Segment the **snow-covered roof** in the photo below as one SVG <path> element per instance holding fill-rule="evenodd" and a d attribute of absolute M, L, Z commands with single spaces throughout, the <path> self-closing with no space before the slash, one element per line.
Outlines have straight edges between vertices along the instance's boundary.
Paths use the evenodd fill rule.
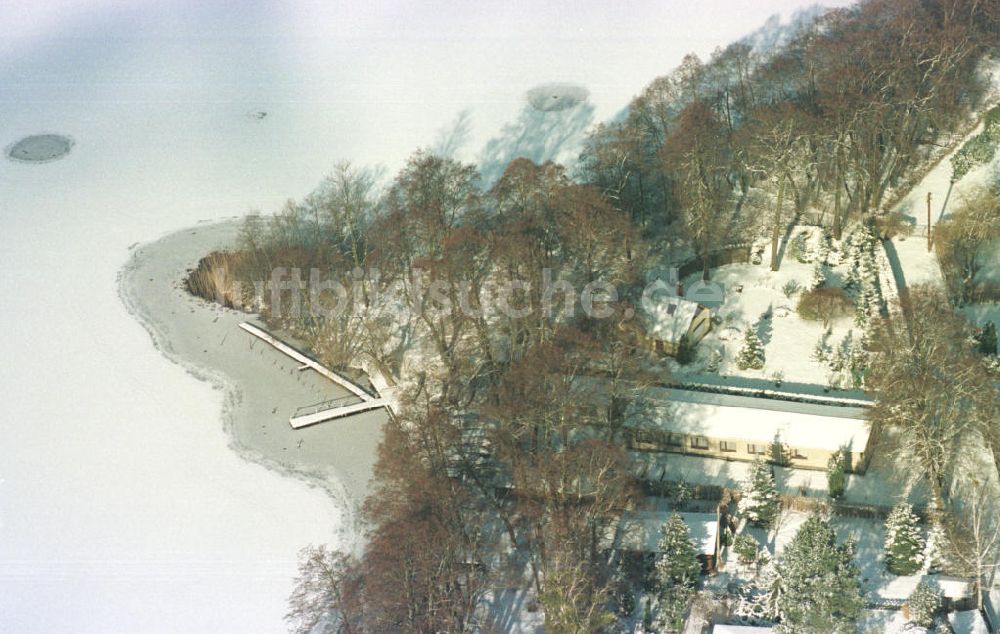
<path fill-rule="evenodd" d="M 616 548 L 639 552 L 657 552 L 662 527 L 672 514 L 666 511 L 637 511 L 625 513 L 619 523 Z M 714 555 L 718 525 L 717 515 L 709 513 L 678 513 L 690 530 L 690 538 L 700 554 Z"/>
<path fill-rule="evenodd" d="M 714 634 L 773 634 L 773 628 L 767 627 L 719 624 L 714 626 L 712 632 Z"/>
<path fill-rule="evenodd" d="M 679 296 L 662 293 L 658 293 L 643 302 L 643 321 L 648 336 L 654 339 L 678 344 L 683 336 L 689 331 L 691 324 L 699 309 L 699 304 Z"/>
<path fill-rule="evenodd" d="M 950 625 L 956 634 L 990 634 L 989 629 L 981 613 L 977 610 L 970 610 L 951 613 L 948 617 Z"/>
<path fill-rule="evenodd" d="M 863 419 L 812 413 L 806 407 L 790 408 L 786 411 L 748 407 L 752 400 L 744 399 L 736 401 L 714 394 L 662 388 L 652 388 L 647 391 L 649 409 L 641 414 L 642 419 L 629 421 L 631 425 L 647 426 L 651 424 L 669 431 L 720 438 L 730 438 L 765 443 L 779 442 L 801 449 L 811 448 L 834 451 L 844 446 L 855 452 L 864 451 L 868 441 L 869 432 L 867 424 Z M 737 401 L 740 405 L 728 405 Z"/>
<path fill-rule="evenodd" d="M 974 585 L 970 580 L 958 577 L 944 576 L 938 576 L 933 578 L 941 592 L 945 596 L 952 599 L 963 599 L 974 595 Z"/>

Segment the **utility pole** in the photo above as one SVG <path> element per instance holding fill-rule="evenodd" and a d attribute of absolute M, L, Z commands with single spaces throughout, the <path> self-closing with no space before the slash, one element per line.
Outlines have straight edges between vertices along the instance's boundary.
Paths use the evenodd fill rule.
<path fill-rule="evenodd" d="M 927 249 L 929 253 L 932 249 L 932 237 L 931 214 L 932 193 L 928 191 L 927 196 Z"/>

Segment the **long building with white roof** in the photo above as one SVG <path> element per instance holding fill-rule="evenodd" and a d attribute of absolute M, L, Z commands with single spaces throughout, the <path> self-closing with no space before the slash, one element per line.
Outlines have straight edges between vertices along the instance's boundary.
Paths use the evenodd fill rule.
<path fill-rule="evenodd" d="M 869 440 L 869 429 L 861 408 L 821 405 L 665 388 L 650 388 L 645 393 L 643 405 L 629 417 L 628 436 L 630 448 L 639 451 L 669 451 L 723 459 L 752 461 L 756 458 L 800 468 L 825 469 L 831 456 L 840 449 L 846 451 L 849 471 L 863 472 L 866 467 L 866 452 Z"/>

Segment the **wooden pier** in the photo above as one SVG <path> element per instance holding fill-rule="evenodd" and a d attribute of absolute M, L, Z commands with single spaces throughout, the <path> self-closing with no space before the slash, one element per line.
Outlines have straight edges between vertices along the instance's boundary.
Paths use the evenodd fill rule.
<path fill-rule="evenodd" d="M 315 360 L 276 338 L 266 331 L 247 322 L 239 323 L 240 328 L 263 341 L 300 363 L 300 370 L 311 369 L 350 392 L 354 398 L 347 397 L 354 402 L 344 403 L 344 399 L 338 399 L 314 406 L 314 411 L 302 413 L 302 408 L 290 417 L 289 424 L 296 429 L 380 408 L 391 409 L 391 400 L 379 396 L 375 396 L 349 379 L 327 368 Z"/>

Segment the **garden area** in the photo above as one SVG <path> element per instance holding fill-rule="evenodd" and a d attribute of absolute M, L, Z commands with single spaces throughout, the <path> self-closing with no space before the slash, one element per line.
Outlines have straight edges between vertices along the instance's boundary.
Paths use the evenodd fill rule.
<path fill-rule="evenodd" d="M 838 390 L 862 390 L 867 356 L 864 340 L 865 324 L 882 312 L 895 291 L 892 274 L 875 232 L 859 225 L 846 233 L 843 240 L 835 240 L 821 227 L 797 226 L 778 252 L 780 267 L 772 271 L 770 250 L 762 244 L 755 245 L 748 263 L 730 264 L 711 270 L 711 279 L 724 287 L 724 301 L 714 312 L 712 329 L 697 346 L 693 360 L 689 364 L 671 363 L 675 376 L 712 375 L 728 379 L 737 378 L 765 379 L 780 387 L 784 382 L 816 385 Z M 684 280 L 686 287 L 701 279 L 696 274 Z"/>

